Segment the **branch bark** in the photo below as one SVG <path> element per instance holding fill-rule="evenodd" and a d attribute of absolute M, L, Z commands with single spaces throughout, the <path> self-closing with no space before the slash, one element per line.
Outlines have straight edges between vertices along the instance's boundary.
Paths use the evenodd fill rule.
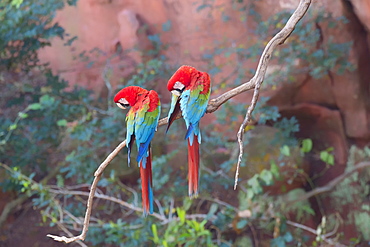
<path fill-rule="evenodd" d="M 252 103 L 249 107 L 245 118 L 242 125 L 240 127 L 238 134 L 238 140 L 240 148 L 240 153 L 238 162 L 234 189 L 236 188 L 240 164 L 243 153 L 242 142 L 242 138 L 244 133 L 244 129 L 248 123 L 252 112 L 258 99 L 259 94 L 259 90 L 264 79 L 267 67 L 273 51 L 278 45 L 283 43 L 287 39 L 294 29 L 294 28 L 299 21 L 305 14 L 311 4 L 311 0 L 300 0 L 300 3 L 282 30 L 272 38 L 265 48 L 262 54 L 255 74 L 250 81 L 246 82 L 239 86 L 226 92 L 225 93 L 210 101 L 207 107 L 207 113 L 211 113 L 217 110 L 219 107 L 230 99 L 244 92 L 255 88 Z M 126 140 L 118 145 L 114 150 L 103 162 L 98 168 L 94 174 L 95 178 L 92 184 L 88 199 L 83 228 L 81 234 L 75 237 L 70 237 L 70 238 L 63 236 L 47 235 L 55 240 L 68 243 L 80 240 L 84 240 L 87 234 L 92 207 L 92 202 L 95 195 L 97 184 L 104 170 L 115 156 L 126 146 Z M 158 127 L 167 124 L 169 119 L 163 118 L 158 122 Z"/>

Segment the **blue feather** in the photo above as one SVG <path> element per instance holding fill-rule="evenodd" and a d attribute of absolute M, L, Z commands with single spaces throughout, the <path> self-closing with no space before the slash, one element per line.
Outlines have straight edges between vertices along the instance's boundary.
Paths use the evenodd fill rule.
<path fill-rule="evenodd" d="M 147 139 L 146 137 L 146 142 L 142 143 L 139 142 L 141 141 L 137 139 L 137 144 L 139 144 L 138 151 L 137 162 L 140 162 L 145 154 L 146 154 L 146 158 L 147 156 L 148 148 L 152 139 L 154 135 L 154 131 L 152 131 L 149 135 Z"/>

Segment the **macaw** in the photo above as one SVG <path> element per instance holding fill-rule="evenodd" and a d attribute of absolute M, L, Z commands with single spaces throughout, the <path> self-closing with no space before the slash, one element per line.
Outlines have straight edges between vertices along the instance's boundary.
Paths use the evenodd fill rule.
<path fill-rule="evenodd" d="M 201 136 L 199 128 L 199 122 L 205 113 L 208 103 L 211 89 L 210 86 L 210 76 L 206 72 L 202 72 L 190 66 L 183 65 L 174 73 L 168 82 L 167 88 L 172 94 L 171 106 L 168 115 L 168 124 L 166 133 L 180 111 L 181 110 L 187 129 L 185 137 L 188 141 L 188 189 L 189 197 L 198 197 L 199 173 L 199 145 L 201 142 Z"/>
<path fill-rule="evenodd" d="M 153 201 L 152 178 L 152 159 L 150 143 L 156 130 L 160 114 L 160 101 L 157 92 L 152 90 L 150 91 L 137 86 L 130 86 L 121 90 L 115 95 L 114 100 L 118 107 L 125 109 L 131 106 L 131 107 L 126 116 L 127 127 L 126 144 L 128 151 L 128 164 L 130 164 L 130 156 L 133 143 L 136 139 L 137 149 L 138 149 L 137 162 L 139 163 L 142 189 L 142 198 L 143 210 L 145 217 L 148 213 L 153 214 Z"/>

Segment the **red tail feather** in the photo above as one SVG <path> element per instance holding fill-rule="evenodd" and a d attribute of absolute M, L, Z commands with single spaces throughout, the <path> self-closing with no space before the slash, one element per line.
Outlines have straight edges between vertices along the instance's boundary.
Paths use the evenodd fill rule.
<path fill-rule="evenodd" d="M 190 145 L 190 140 L 188 137 L 188 178 L 189 196 L 191 197 L 195 196 L 196 198 L 198 195 L 199 173 L 199 147 L 198 136 L 194 135 L 193 145 Z"/>
<path fill-rule="evenodd" d="M 144 168 L 141 160 L 140 167 L 141 182 L 142 192 L 142 202 L 144 213 L 144 215 L 147 215 L 148 213 L 152 214 L 153 212 L 153 202 L 152 181 L 152 170 L 151 153 L 150 146 L 149 149 L 149 156 L 146 158 L 144 157 L 146 160 L 146 167 Z"/>

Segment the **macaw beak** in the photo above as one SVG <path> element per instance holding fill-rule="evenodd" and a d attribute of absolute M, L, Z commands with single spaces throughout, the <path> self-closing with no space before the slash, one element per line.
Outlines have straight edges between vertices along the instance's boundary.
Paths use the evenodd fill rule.
<path fill-rule="evenodd" d="M 178 91 L 179 95 L 172 93 L 171 106 L 169 112 L 168 121 L 167 130 L 166 128 L 166 133 L 173 122 L 176 118 L 178 114 L 180 111 L 180 91 L 179 93 Z"/>
<path fill-rule="evenodd" d="M 178 92 L 177 91 L 178 95 L 174 93 L 172 93 L 171 103 L 170 112 L 173 112 L 172 116 L 173 114 L 177 114 L 176 113 L 175 111 L 174 113 L 176 105 L 179 104 L 180 99 L 180 95 L 182 95 Z"/>
<path fill-rule="evenodd" d="M 116 103 L 117 106 L 122 109 L 126 109 L 126 107 L 125 107 L 120 103 Z"/>
<path fill-rule="evenodd" d="M 180 92 L 174 91 L 176 92 L 172 93 L 171 104 L 171 109 L 173 105 L 177 102 L 180 95 L 181 95 Z"/>
<path fill-rule="evenodd" d="M 182 94 L 180 92 L 176 90 L 172 90 L 171 92 L 173 96 L 176 96 L 178 97 Z"/>

